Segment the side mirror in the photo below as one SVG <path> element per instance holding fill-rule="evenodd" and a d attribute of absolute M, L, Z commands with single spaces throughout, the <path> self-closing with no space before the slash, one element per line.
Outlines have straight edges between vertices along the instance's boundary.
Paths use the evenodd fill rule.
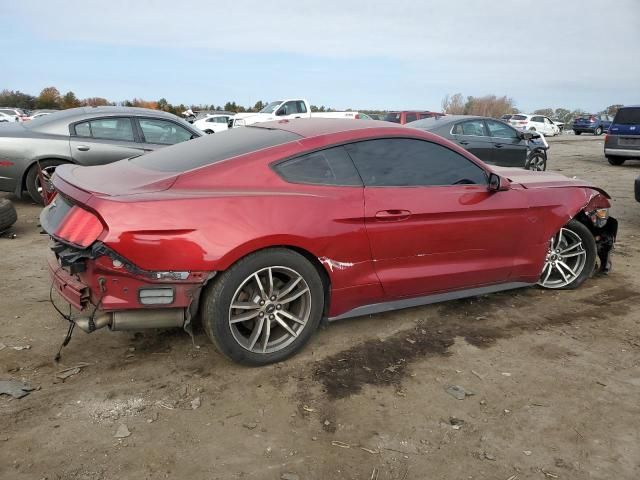
<path fill-rule="evenodd" d="M 526 131 L 527 132 L 521 132 L 521 138 L 527 140 L 531 140 L 531 139 L 536 137 L 536 135 L 534 135 L 534 133 Z"/>
<path fill-rule="evenodd" d="M 495 192 L 500 191 L 509 190 L 509 182 L 505 179 L 501 177 L 497 174 L 493 172 L 489 174 L 488 185 L 487 187 L 489 191 Z"/>
<path fill-rule="evenodd" d="M 280 108 L 276 113 L 276 116 L 282 116 L 286 115 L 286 110 L 284 108 Z"/>

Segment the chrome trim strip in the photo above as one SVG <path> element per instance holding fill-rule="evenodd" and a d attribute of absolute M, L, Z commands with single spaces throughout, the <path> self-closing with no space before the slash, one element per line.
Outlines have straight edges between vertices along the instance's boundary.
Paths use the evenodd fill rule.
<path fill-rule="evenodd" d="M 619 149 L 605 148 L 604 151 L 605 155 L 616 156 L 634 156 L 640 157 L 640 149 L 636 150 L 624 149 Z"/>
<path fill-rule="evenodd" d="M 488 294 L 513 289 L 522 288 L 534 285 L 534 283 L 516 282 L 505 283 L 474 288 L 424 296 L 404 299 L 398 299 L 385 302 L 367 305 L 356 308 L 335 317 L 330 317 L 329 321 L 341 320 L 348 318 L 373 314 L 418 306 L 458 299 Z"/>

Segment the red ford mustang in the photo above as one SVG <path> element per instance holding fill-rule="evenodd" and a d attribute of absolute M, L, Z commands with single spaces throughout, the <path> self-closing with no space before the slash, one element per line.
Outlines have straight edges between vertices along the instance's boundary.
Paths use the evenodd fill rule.
<path fill-rule="evenodd" d="M 609 198 L 603 190 L 557 174 L 488 167 L 468 152 L 446 140 L 426 132 L 377 121 L 302 119 L 267 123 L 235 129 L 104 166 L 86 167 L 67 165 L 57 168 L 53 183 L 59 195 L 41 214 L 41 224 L 53 239 L 49 265 L 54 288 L 79 312 L 67 319 L 87 332 L 107 326 L 114 330 L 156 327 L 189 327 L 197 313 L 207 333 L 224 355 L 252 366 L 280 361 L 302 348 L 324 318 L 337 319 L 533 285 L 549 288 L 575 288 L 593 273 L 598 257 L 602 271 L 607 271 L 618 222 L 608 216 Z"/>

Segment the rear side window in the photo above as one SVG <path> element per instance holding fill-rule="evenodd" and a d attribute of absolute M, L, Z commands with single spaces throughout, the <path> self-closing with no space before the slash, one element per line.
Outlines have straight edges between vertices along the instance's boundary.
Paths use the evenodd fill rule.
<path fill-rule="evenodd" d="M 508 138 L 512 138 L 514 139 L 519 138 L 517 131 L 509 126 L 501 122 L 491 120 L 487 120 L 486 123 L 491 137 Z"/>
<path fill-rule="evenodd" d="M 486 184 L 486 175 L 483 169 L 461 155 L 438 144 L 426 141 L 414 139 L 399 139 L 395 138 L 371 140 L 350 144 L 345 147 L 355 164 L 365 186 L 439 186 L 473 184 Z"/>
<path fill-rule="evenodd" d="M 513 115 L 511 118 L 511 120 L 517 120 L 521 121 L 523 120 L 527 120 L 527 116 L 523 115 Z"/>
<path fill-rule="evenodd" d="M 184 128 L 170 121 L 154 119 L 142 119 L 139 120 L 139 125 L 143 134 L 145 142 L 155 144 L 171 145 L 183 142 L 191 139 L 193 134 Z"/>
<path fill-rule="evenodd" d="M 305 105 L 303 101 L 297 101 L 297 113 L 307 113 L 307 110 Z"/>
<path fill-rule="evenodd" d="M 635 125 L 640 124 L 640 107 L 636 108 L 621 108 L 616 114 L 613 122 L 617 124 L 633 124 Z"/>
<path fill-rule="evenodd" d="M 486 136 L 484 128 L 484 122 L 481 120 L 472 120 L 459 123 L 454 126 L 452 130 L 452 134 L 457 134 L 471 136 Z"/>
<path fill-rule="evenodd" d="M 183 172 L 219 162 L 237 156 L 298 140 L 302 137 L 294 133 L 281 130 L 250 126 L 235 128 L 170 147 L 160 149 L 153 152 L 130 159 L 132 163 L 148 169 L 169 172 Z"/>
<path fill-rule="evenodd" d="M 339 146 L 315 152 L 283 162 L 275 166 L 275 170 L 281 177 L 290 182 L 295 183 L 317 184 L 324 185 L 361 186 L 362 182 L 350 158 L 342 146 Z"/>
<path fill-rule="evenodd" d="M 134 137 L 131 119 L 124 117 L 111 117 L 107 118 L 92 120 L 75 125 L 75 132 L 77 136 L 88 137 L 99 139 L 125 141 L 134 141 Z"/>
<path fill-rule="evenodd" d="M 396 123 L 401 123 L 401 114 L 399 113 L 387 113 L 384 118 L 385 121 Z"/>

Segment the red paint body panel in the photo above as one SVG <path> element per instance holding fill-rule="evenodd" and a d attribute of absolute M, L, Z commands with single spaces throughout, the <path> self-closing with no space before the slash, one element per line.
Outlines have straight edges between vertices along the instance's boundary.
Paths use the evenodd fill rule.
<path fill-rule="evenodd" d="M 148 271 L 175 271 L 196 272 L 187 281 L 175 283 L 176 301 L 170 307 L 187 306 L 208 277 L 207 273 L 223 271 L 251 252 L 274 246 L 289 246 L 318 259 L 319 268 L 324 268 L 331 282 L 329 317 L 336 316 L 360 306 L 392 299 L 508 282 L 534 283 L 540 275 L 549 238 L 564 224 L 588 205 L 608 206 L 608 200 L 587 184 L 555 174 L 489 167 L 460 147 L 434 135 L 384 122 L 316 119 L 261 124 L 260 128 L 278 128 L 301 135 L 301 139 L 181 173 L 151 172 L 124 160 L 104 167 L 60 167 L 53 184 L 63 195 L 98 215 L 107 228 L 98 240 L 139 268 Z M 381 137 L 419 138 L 444 145 L 490 172 L 497 172 L 512 183 L 506 191 L 490 192 L 484 187 L 475 185 L 440 187 L 376 187 L 372 188 L 293 184 L 285 181 L 271 168 L 275 162 L 328 146 Z M 98 300 L 98 277 L 106 278 L 107 292 L 100 307 L 108 310 L 140 308 L 136 293 L 141 286 L 158 283 L 123 271 L 114 271 L 107 256 L 98 258 L 78 277 L 79 284 L 89 286 L 93 304 Z M 375 213 L 384 210 L 406 211 L 410 214 L 398 221 L 379 220 Z M 215 147 L 215 134 L 198 142 Z"/>

